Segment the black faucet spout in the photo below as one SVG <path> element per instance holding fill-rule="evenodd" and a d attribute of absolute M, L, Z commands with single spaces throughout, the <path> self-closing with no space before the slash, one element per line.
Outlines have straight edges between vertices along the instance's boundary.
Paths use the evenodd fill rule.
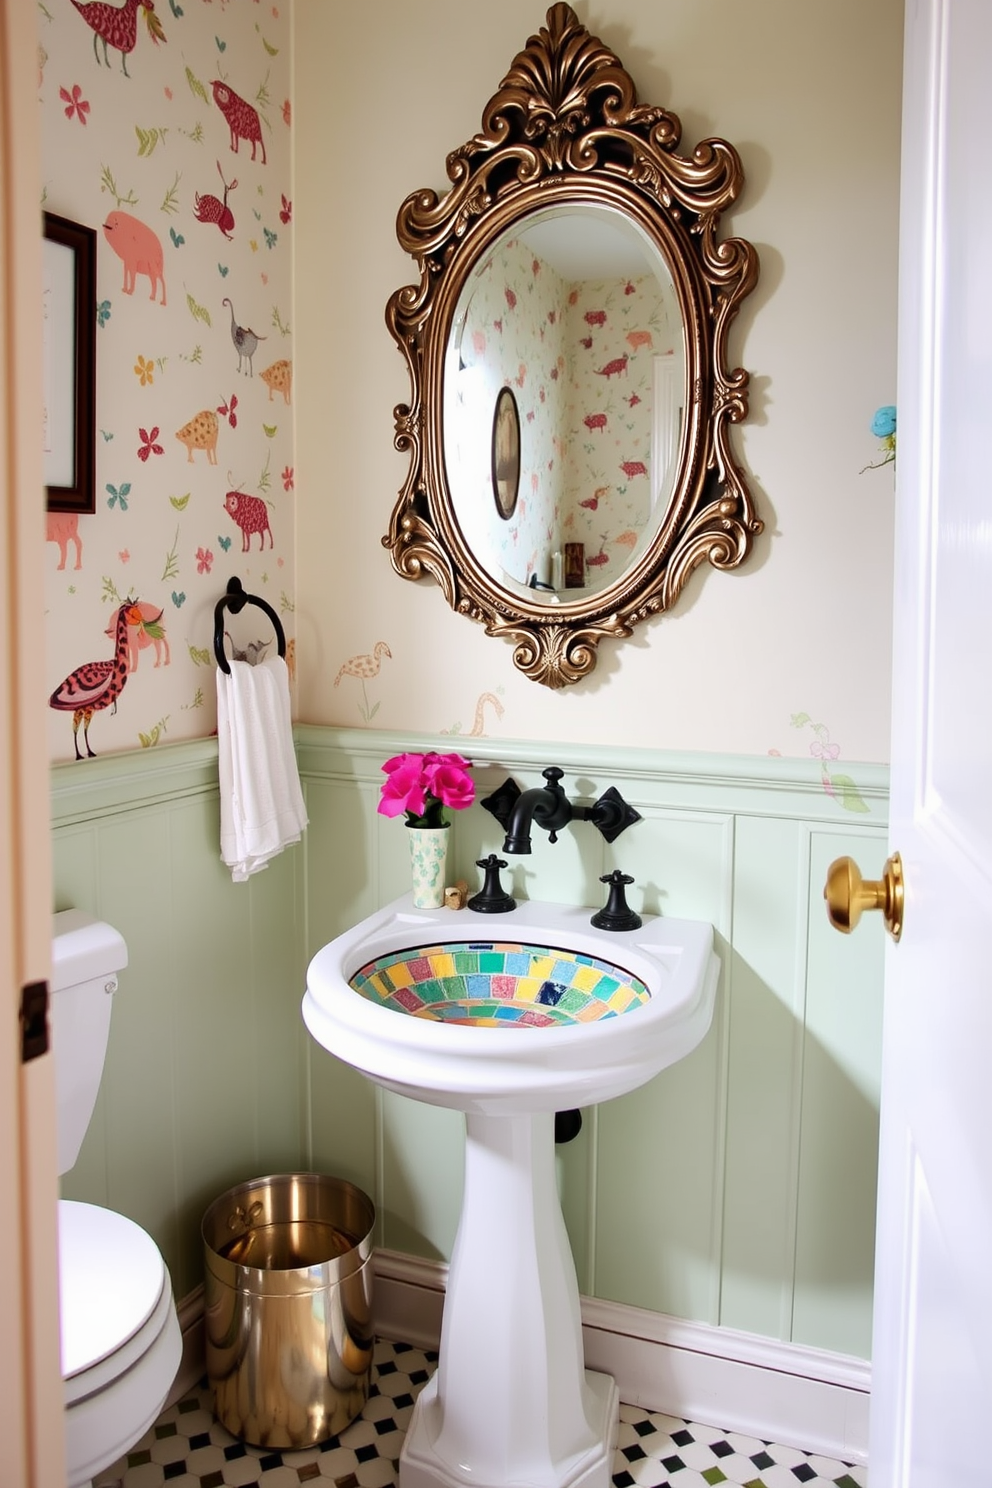
<path fill-rule="evenodd" d="M 531 854 L 531 828 L 534 823 L 547 831 L 551 842 L 555 842 L 558 832 L 572 820 L 573 810 L 559 783 L 564 772 L 555 766 L 542 771 L 547 785 L 523 792 L 514 802 L 507 826 L 507 831 L 503 847 L 505 854 Z"/>

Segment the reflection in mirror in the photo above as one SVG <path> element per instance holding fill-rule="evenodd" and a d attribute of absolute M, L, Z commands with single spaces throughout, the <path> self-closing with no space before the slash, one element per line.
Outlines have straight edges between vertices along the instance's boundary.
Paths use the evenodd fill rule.
<path fill-rule="evenodd" d="M 519 491 L 521 463 L 521 429 L 517 403 L 511 388 L 503 385 L 496 397 L 491 440 L 491 470 L 492 488 L 498 513 L 504 521 L 509 520 L 516 510 Z"/>
<path fill-rule="evenodd" d="M 444 371 L 444 458 L 455 515 L 470 548 L 494 581 L 510 588 L 563 589 L 563 570 L 557 558 L 567 543 L 582 545 L 580 586 L 593 593 L 612 584 L 655 535 L 673 489 L 684 404 L 685 356 L 682 320 L 672 275 L 660 252 L 635 225 L 610 208 L 589 204 L 543 210 L 503 233 L 467 278 L 455 312 Z M 488 499 L 489 475 L 485 434 L 494 403 L 513 390 L 519 415 L 518 500 L 509 510 L 497 486 L 496 506 Z"/>

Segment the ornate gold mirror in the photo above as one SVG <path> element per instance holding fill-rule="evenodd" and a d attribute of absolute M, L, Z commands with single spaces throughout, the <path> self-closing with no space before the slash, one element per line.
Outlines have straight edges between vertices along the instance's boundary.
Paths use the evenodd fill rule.
<path fill-rule="evenodd" d="M 746 240 L 718 237 L 721 213 L 734 203 L 744 182 L 739 156 L 723 139 L 705 139 L 688 155 L 679 154 L 681 123 L 665 109 L 638 104 L 634 83 L 615 56 L 560 2 L 521 52 L 483 113 L 481 132 L 447 157 L 450 188 L 441 198 L 428 187 L 407 197 L 397 216 L 398 241 L 417 261 L 421 282 L 397 290 L 387 305 L 386 322 L 409 363 L 413 402 L 396 408 L 396 449 L 410 452 L 410 469 L 384 540 L 397 573 L 412 580 L 431 574 L 453 608 L 514 642 L 514 663 L 530 677 L 556 689 L 592 671 L 600 638 L 629 636 L 636 624 L 673 604 L 697 564 L 734 569 L 745 559 L 762 525 L 731 446 L 731 426 L 747 417 L 748 372 L 727 367 L 727 334 L 739 307 L 758 279 L 758 256 Z"/>

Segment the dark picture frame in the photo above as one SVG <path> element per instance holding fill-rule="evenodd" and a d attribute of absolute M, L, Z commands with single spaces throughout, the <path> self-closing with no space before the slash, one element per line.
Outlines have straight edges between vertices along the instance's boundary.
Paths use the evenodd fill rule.
<path fill-rule="evenodd" d="M 491 454 L 492 484 L 497 511 L 502 518 L 508 520 L 513 514 L 517 504 L 520 474 L 520 442 L 521 432 L 518 408 L 512 389 L 505 385 L 497 395 L 494 409 Z"/>
<path fill-rule="evenodd" d="M 91 514 L 95 511 L 96 327 L 96 230 L 48 212 L 44 213 L 42 272 L 44 399 L 44 473 L 49 511 Z"/>

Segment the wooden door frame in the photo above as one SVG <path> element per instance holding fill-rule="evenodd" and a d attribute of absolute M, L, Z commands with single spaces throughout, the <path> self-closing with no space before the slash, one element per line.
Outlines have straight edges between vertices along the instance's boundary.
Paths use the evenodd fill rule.
<path fill-rule="evenodd" d="M 7 1225 L 4 1264 L 0 1269 L 0 1316 L 4 1317 L 5 1345 L 0 1352 L 0 1424 L 5 1480 L 13 1488 L 47 1488 L 65 1482 L 63 1404 L 59 1357 L 57 1278 L 57 1176 L 54 1075 L 51 1052 L 22 1065 L 19 1013 L 22 986 L 49 978 L 52 904 L 44 677 L 44 497 L 41 440 L 40 112 L 38 103 L 36 10 L 22 0 L 0 0 L 0 487 L 0 941 L 0 986 L 7 1015 L 0 1020 L 0 1182 L 13 1222 Z"/>

